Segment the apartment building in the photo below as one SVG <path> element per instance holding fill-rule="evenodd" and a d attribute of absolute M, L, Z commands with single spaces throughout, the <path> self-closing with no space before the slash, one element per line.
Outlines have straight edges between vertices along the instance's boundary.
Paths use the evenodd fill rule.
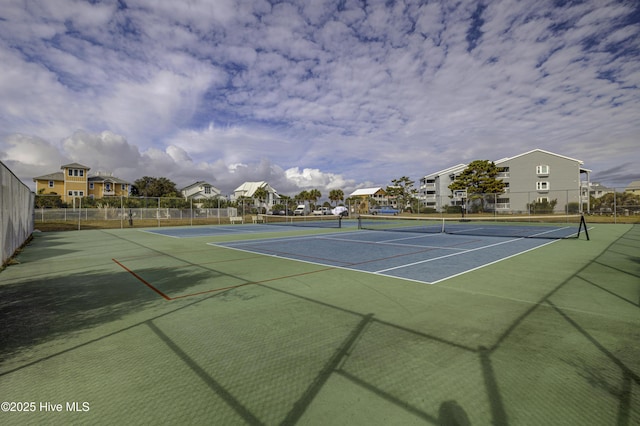
<path fill-rule="evenodd" d="M 515 156 L 501 159 L 494 162 L 500 171 L 497 177 L 505 183 L 505 192 L 487 198 L 484 207 L 486 211 L 494 211 L 500 213 L 529 213 L 533 205 L 540 204 L 553 205 L 553 211 L 558 213 L 567 212 L 572 204 L 579 209 L 589 210 L 589 176 L 591 171 L 583 167 L 583 161 L 540 149 L 536 149 Z M 445 210 L 447 206 L 459 205 L 461 201 L 455 198 L 448 187 L 468 165 L 460 164 L 423 177 L 420 181 L 419 195 L 423 205 L 441 211 Z"/>
<path fill-rule="evenodd" d="M 435 209 L 437 211 L 443 211 L 448 205 L 454 205 L 457 201 L 450 197 L 452 192 L 448 187 L 462 171 L 466 170 L 467 164 L 458 164 L 458 165 L 433 173 L 424 177 L 420 181 L 419 196 L 424 207 Z"/>
<path fill-rule="evenodd" d="M 71 163 L 61 166 L 61 171 L 32 178 L 36 185 L 36 194 L 45 195 L 60 195 L 63 202 L 70 203 L 77 198 L 88 197 L 97 199 L 112 196 L 123 196 L 128 197 L 131 191 L 131 183 L 118 178 L 112 175 L 99 172 L 89 177 L 89 167 L 78 163 Z"/>

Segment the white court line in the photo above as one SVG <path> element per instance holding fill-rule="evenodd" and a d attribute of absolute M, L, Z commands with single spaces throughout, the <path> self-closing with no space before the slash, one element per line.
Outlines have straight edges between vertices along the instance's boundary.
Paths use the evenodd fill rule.
<path fill-rule="evenodd" d="M 524 238 L 519 238 L 515 239 L 509 240 L 493 244 L 463 251 L 433 258 L 411 263 L 390 268 L 380 270 L 373 273 L 382 273 L 387 272 L 393 270 L 404 268 L 434 261 L 442 259 L 472 252 L 505 244 L 513 242 L 522 240 Z"/>
<path fill-rule="evenodd" d="M 451 247 L 441 246 L 419 245 L 411 244 L 395 243 L 390 241 L 400 241 L 406 239 L 397 239 L 385 241 L 370 241 L 358 240 L 342 238 L 330 238 L 323 237 L 319 239 L 322 239 L 332 241 L 339 241 L 357 243 L 370 245 L 368 244 L 386 245 L 400 247 L 422 248 L 431 249 L 437 249 L 459 251 L 468 250 L 466 249 L 457 248 Z"/>
<path fill-rule="evenodd" d="M 139 229 L 139 232 L 144 232 L 165 237 L 181 239 L 184 238 L 192 238 L 211 237 L 225 235 L 229 235 L 229 234 L 213 232 L 215 233 L 208 233 L 185 235 L 186 234 L 171 235 L 156 229 Z M 231 229 L 222 227 L 218 228 L 215 224 L 216 228 L 202 228 L 205 229 L 213 229 L 216 231 L 226 231 L 231 232 L 237 234 L 246 234 L 259 233 L 256 231 L 249 230 Z M 179 228 L 160 228 L 166 231 L 174 229 L 181 229 Z M 193 229 L 192 227 L 187 229 Z"/>
<path fill-rule="evenodd" d="M 537 249 L 556 242 L 559 240 L 554 240 L 544 244 L 510 255 L 485 264 L 460 272 L 432 282 L 429 284 L 436 284 L 443 281 L 448 280 L 455 277 L 460 276 L 473 271 L 478 270 L 483 268 L 503 261 Z"/>

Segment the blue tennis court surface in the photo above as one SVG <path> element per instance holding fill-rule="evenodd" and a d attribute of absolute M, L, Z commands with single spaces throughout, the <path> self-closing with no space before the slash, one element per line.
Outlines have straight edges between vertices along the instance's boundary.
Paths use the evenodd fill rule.
<path fill-rule="evenodd" d="M 360 230 L 355 232 L 347 232 L 301 237 L 278 238 L 210 244 L 233 249 L 359 271 L 433 284 L 514 256 L 551 243 L 552 241 L 526 238 L 517 238 L 416 233 Z"/>

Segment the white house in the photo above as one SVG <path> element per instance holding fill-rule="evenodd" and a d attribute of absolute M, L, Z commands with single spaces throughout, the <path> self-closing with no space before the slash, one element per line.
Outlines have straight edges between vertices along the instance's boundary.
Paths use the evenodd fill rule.
<path fill-rule="evenodd" d="M 246 182 L 235 189 L 232 196 L 232 200 L 236 201 L 243 197 L 249 198 L 253 198 L 253 204 L 257 207 L 263 207 L 268 211 L 279 202 L 280 198 L 277 191 L 266 182 L 264 181 L 260 181 L 256 182 Z M 264 200 L 259 200 L 254 197 L 255 192 L 260 188 L 264 188 L 267 193 L 267 198 Z"/>
<path fill-rule="evenodd" d="M 221 197 L 221 191 L 212 185 L 204 181 L 200 181 L 192 184 L 182 189 L 181 193 L 186 200 L 191 199 L 195 201 L 199 201 L 207 199 L 215 199 Z"/>

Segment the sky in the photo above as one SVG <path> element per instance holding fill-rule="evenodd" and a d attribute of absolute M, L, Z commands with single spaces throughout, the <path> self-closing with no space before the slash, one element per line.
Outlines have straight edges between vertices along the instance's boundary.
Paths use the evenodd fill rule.
<path fill-rule="evenodd" d="M 331 189 L 342 189 L 347 195 L 357 188 L 391 185 L 391 180 L 406 176 L 413 180 L 460 163 L 507 158 L 538 148 L 583 161 L 593 181 L 621 188 L 640 178 L 640 3 L 636 1 L 582 0 L 403 1 L 119 0 L 0 0 L 0 160 L 33 189 L 33 177 L 60 171 L 60 165 L 76 162 L 131 182 L 144 176 L 169 178 L 181 188 L 203 179 L 228 194 L 245 181 L 268 181 L 280 194 L 291 195 L 316 187 L 326 197 Z"/>

